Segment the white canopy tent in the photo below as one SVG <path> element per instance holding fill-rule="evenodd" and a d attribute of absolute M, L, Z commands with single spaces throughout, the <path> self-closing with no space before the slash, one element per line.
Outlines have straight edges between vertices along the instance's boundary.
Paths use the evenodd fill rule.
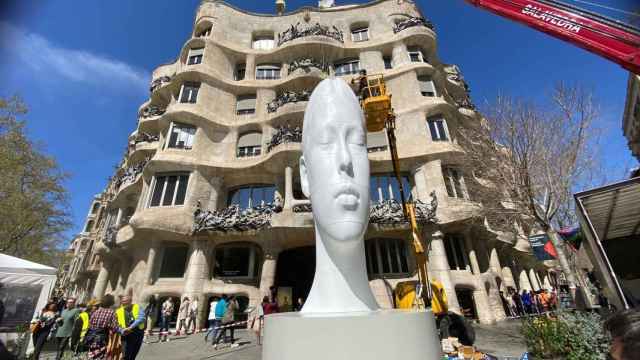
<path fill-rule="evenodd" d="M 51 267 L 0 253 L 0 299 L 3 303 L 5 309 L 4 316 L 0 323 L 0 340 L 6 343 L 16 338 L 15 327 L 22 324 L 28 324 L 38 311 L 44 307 L 55 285 L 57 269 Z M 33 346 L 30 341 L 29 348 Z"/>

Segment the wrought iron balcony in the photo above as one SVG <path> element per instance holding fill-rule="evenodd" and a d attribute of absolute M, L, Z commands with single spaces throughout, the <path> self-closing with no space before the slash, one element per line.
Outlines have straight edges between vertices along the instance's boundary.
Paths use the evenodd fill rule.
<path fill-rule="evenodd" d="M 288 125 L 284 126 L 281 126 L 277 128 L 271 139 L 267 144 L 267 152 L 269 152 L 278 145 L 286 143 L 293 143 L 291 142 L 300 143 L 302 140 L 302 129 L 299 127 L 292 128 Z"/>
<path fill-rule="evenodd" d="M 397 33 L 411 27 L 422 26 L 426 27 L 434 31 L 434 25 L 429 21 L 421 17 L 410 17 L 394 25 L 393 29 L 394 33 Z"/>
<path fill-rule="evenodd" d="M 313 58 L 299 58 L 289 63 L 288 69 L 288 73 L 291 74 L 296 70 L 301 69 L 306 72 L 310 72 L 312 68 L 316 68 L 326 74 L 329 74 L 329 64 L 324 61 L 320 62 Z"/>
<path fill-rule="evenodd" d="M 159 140 L 159 135 L 150 134 L 145 132 L 138 132 L 132 141 L 133 141 L 134 144 L 145 142 L 151 143 Z"/>
<path fill-rule="evenodd" d="M 278 46 L 295 39 L 310 36 L 322 36 L 330 38 L 343 43 L 344 41 L 344 33 L 334 26 L 330 27 L 317 23 L 314 25 L 309 25 L 305 27 L 301 27 L 299 22 L 295 25 L 293 25 L 288 29 L 278 34 Z"/>
<path fill-rule="evenodd" d="M 308 101 L 312 91 L 306 89 L 299 92 L 291 91 L 285 91 L 277 96 L 275 99 L 267 104 L 267 109 L 269 113 L 276 112 L 279 108 L 288 103 L 296 103 L 302 101 Z"/>
<path fill-rule="evenodd" d="M 142 109 L 140 117 L 144 119 L 144 118 L 148 118 L 163 115 L 166 111 L 166 107 L 162 107 L 157 105 L 149 105 Z"/>
<path fill-rule="evenodd" d="M 223 232 L 234 231 L 242 231 L 253 230 L 271 226 L 271 218 L 274 213 L 278 213 L 282 211 L 282 201 L 277 196 L 273 203 L 262 204 L 257 206 L 245 209 L 241 209 L 238 205 L 235 204 L 221 210 L 201 210 L 199 201 L 194 215 L 194 222 L 192 234 L 195 234 L 206 231 L 219 231 Z"/>
<path fill-rule="evenodd" d="M 114 189 L 118 189 L 122 186 L 126 184 L 133 183 L 137 178 L 143 171 L 145 166 L 146 166 L 150 159 L 149 156 L 142 161 L 136 164 L 130 166 L 123 170 L 118 172 L 114 178 L 113 183 L 114 181 Z"/>
<path fill-rule="evenodd" d="M 171 81 L 171 77 L 167 76 L 162 76 L 152 81 L 149 89 L 152 94 L 155 91 L 163 85 L 170 82 Z"/>

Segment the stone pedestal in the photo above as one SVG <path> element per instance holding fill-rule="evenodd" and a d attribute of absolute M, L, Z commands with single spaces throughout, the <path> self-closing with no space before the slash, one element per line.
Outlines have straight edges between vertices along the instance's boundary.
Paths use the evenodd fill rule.
<path fill-rule="evenodd" d="M 431 311 L 380 310 L 372 312 L 360 313 L 316 314 L 283 313 L 266 316 L 262 360 L 366 360 L 379 359 L 442 360 L 441 348 L 436 329 L 434 317 Z"/>

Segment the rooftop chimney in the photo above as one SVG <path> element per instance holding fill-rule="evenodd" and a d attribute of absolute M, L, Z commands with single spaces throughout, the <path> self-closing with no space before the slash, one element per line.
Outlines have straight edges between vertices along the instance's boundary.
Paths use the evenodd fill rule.
<path fill-rule="evenodd" d="M 275 1 L 276 7 L 276 11 L 278 15 L 282 15 L 284 13 L 286 6 L 285 0 L 277 0 Z"/>
<path fill-rule="evenodd" d="M 334 6 L 335 4 L 335 0 L 319 0 L 318 3 L 318 7 L 321 8 L 329 8 Z"/>

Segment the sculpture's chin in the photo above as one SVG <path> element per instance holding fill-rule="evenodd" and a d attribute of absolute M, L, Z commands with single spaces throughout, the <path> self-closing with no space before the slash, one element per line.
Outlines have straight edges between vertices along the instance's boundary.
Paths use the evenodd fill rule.
<path fill-rule="evenodd" d="M 366 230 L 366 224 L 361 221 L 336 221 L 323 224 L 320 224 L 322 230 L 331 238 L 341 242 L 356 242 L 362 240 L 363 237 Z"/>

